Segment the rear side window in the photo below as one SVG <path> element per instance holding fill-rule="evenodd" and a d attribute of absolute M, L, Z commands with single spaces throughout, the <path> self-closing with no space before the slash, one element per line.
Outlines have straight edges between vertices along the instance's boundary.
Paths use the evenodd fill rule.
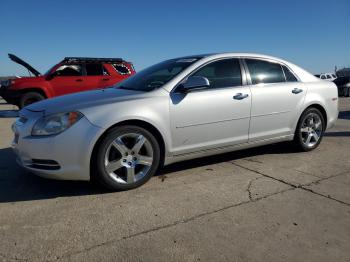
<path fill-rule="evenodd" d="M 321 75 L 321 79 L 326 79 L 325 75 Z"/>
<path fill-rule="evenodd" d="M 294 74 L 285 66 L 283 64 L 282 66 L 285 76 L 287 82 L 296 82 L 298 81 Z"/>
<path fill-rule="evenodd" d="M 125 65 L 121 63 L 119 64 L 112 64 L 112 65 L 117 72 L 122 75 L 127 75 L 131 74 L 131 72 L 129 68 Z"/>
<path fill-rule="evenodd" d="M 247 59 L 245 60 L 249 70 L 252 83 L 252 84 L 269 83 L 274 83 L 285 82 L 285 78 L 280 64 L 256 59 Z"/>
<path fill-rule="evenodd" d="M 95 76 L 108 75 L 107 71 L 104 68 L 102 64 L 87 64 L 85 65 L 86 71 L 86 75 L 89 76 Z"/>
<path fill-rule="evenodd" d="M 227 87 L 242 86 L 242 81 L 240 65 L 238 59 L 226 59 L 224 60 L 217 61 L 209 64 L 200 69 L 192 75 L 196 76 L 200 76 L 205 77 L 209 80 L 210 84 L 210 88 L 222 88 Z"/>

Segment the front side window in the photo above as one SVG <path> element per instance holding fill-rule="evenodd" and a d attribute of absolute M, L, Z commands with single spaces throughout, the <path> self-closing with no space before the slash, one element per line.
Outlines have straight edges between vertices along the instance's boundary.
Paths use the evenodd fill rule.
<path fill-rule="evenodd" d="M 321 75 L 321 79 L 326 79 L 325 75 Z"/>
<path fill-rule="evenodd" d="M 276 83 L 285 82 L 285 78 L 280 64 L 262 60 L 254 59 L 247 59 L 245 60 L 249 70 L 252 83 L 252 84 L 269 83 Z"/>
<path fill-rule="evenodd" d="M 54 73 L 55 76 L 82 76 L 82 66 L 80 65 L 74 65 L 71 64 L 67 65 L 62 65 L 57 68 L 57 69 Z"/>
<path fill-rule="evenodd" d="M 331 76 L 327 74 L 326 77 L 327 79 L 331 79 Z"/>
<path fill-rule="evenodd" d="M 203 67 L 193 74 L 193 76 L 200 76 L 205 77 L 209 80 L 210 84 L 210 88 L 222 88 L 227 87 L 242 86 L 242 78 L 241 73 L 240 64 L 238 59 L 225 59 L 223 60 L 215 61 Z"/>
<path fill-rule="evenodd" d="M 287 82 L 296 82 L 298 81 L 294 74 L 285 66 L 283 64 L 282 66 L 285 76 Z"/>

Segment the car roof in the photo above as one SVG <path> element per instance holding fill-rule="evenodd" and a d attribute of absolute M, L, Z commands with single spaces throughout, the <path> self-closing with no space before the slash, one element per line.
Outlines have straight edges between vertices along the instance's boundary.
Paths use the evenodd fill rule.
<path fill-rule="evenodd" d="M 65 57 L 62 61 L 62 63 L 101 63 L 118 63 L 127 62 L 120 58 L 102 58 L 84 57 Z"/>

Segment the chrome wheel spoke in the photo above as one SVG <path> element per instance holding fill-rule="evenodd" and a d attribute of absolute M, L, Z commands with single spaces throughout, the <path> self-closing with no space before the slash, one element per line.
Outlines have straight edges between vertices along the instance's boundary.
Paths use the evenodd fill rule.
<path fill-rule="evenodd" d="M 113 172 L 121 168 L 122 166 L 122 164 L 120 160 L 115 161 L 109 162 L 108 162 L 106 166 L 106 171 L 109 173 Z"/>
<path fill-rule="evenodd" d="M 127 169 L 127 181 L 125 182 L 130 183 L 136 182 L 135 181 L 135 168 L 133 167 L 129 167 L 125 169 Z"/>
<path fill-rule="evenodd" d="M 316 122 L 315 125 L 315 129 L 319 130 L 317 129 L 319 129 L 321 125 L 321 121 L 320 120 Z"/>
<path fill-rule="evenodd" d="M 313 136 L 315 140 L 316 143 L 319 139 L 319 135 L 315 132 L 314 131 Z"/>
<path fill-rule="evenodd" d="M 139 153 L 140 150 L 146 141 L 145 137 L 143 135 L 139 135 L 136 140 L 136 142 L 132 149 L 133 152 L 138 153 Z"/>
<path fill-rule="evenodd" d="M 138 158 L 137 164 L 143 165 L 146 166 L 151 166 L 153 161 L 153 158 L 148 156 L 139 155 Z"/>
<path fill-rule="evenodd" d="M 305 142 L 307 145 L 311 142 L 312 136 L 313 135 L 309 134 L 308 135 Z"/>
<path fill-rule="evenodd" d="M 302 127 L 300 130 L 301 132 L 306 133 L 308 132 L 308 127 Z"/>
<path fill-rule="evenodd" d="M 314 118 L 311 116 L 309 120 L 309 127 L 312 127 L 314 123 Z"/>
<path fill-rule="evenodd" d="M 113 141 L 112 145 L 122 154 L 126 154 L 124 153 L 128 152 L 128 149 L 124 143 L 121 139 L 121 138 L 118 137 L 115 141 Z"/>

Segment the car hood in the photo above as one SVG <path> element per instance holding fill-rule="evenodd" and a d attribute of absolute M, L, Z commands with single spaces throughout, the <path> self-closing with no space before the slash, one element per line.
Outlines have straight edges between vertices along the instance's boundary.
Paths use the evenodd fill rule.
<path fill-rule="evenodd" d="M 48 115 L 58 113 L 68 112 L 77 110 L 77 111 L 88 107 L 92 107 L 102 105 L 135 99 L 142 97 L 143 92 L 129 90 L 125 90 L 113 88 L 109 88 L 107 89 L 103 89 L 83 92 L 67 95 L 61 96 L 54 98 L 41 101 L 30 105 L 23 109 L 28 110 L 34 112 L 43 112 L 44 115 Z"/>
<path fill-rule="evenodd" d="M 30 65 L 18 57 L 12 54 L 8 54 L 9 58 L 13 61 L 23 66 L 28 70 L 34 75 L 36 76 L 40 76 L 41 75 L 40 72 L 39 72 Z"/>

